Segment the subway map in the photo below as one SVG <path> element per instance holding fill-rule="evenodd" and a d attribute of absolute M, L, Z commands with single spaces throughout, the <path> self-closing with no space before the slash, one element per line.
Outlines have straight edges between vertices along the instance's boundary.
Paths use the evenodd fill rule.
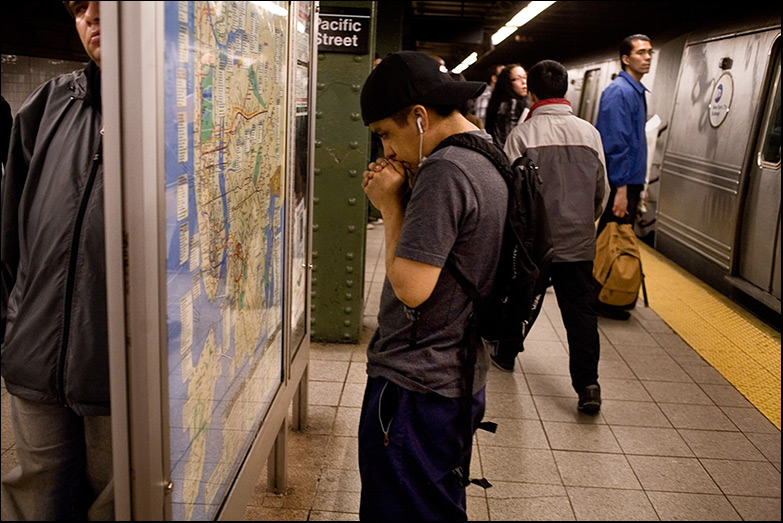
<path fill-rule="evenodd" d="M 167 307 L 172 495 L 172 517 L 176 520 L 213 520 L 281 381 L 282 351 L 282 225 L 285 179 L 284 164 L 287 44 L 287 2 L 179 2 L 165 2 L 166 174 Z"/>

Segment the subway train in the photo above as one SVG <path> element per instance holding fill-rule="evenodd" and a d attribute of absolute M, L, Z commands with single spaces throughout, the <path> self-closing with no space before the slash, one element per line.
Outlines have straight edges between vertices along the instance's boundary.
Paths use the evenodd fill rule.
<path fill-rule="evenodd" d="M 781 184 L 780 180 L 781 80 L 780 17 L 758 17 L 743 21 L 733 21 L 721 26 L 698 27 L 666 40 L 652 39 L 656 54 L 649 74 L 641 81 L 648 89 L 648 184 L 635 226 L 637 235 L 673 261 L 779 330 L 781 315 Z M 604 54 L 565 64 L 569 71 L 570 87 L 567 95 L 577 115 L 595 124 L 601 93 L 620 69 L 618 56 Z"/>

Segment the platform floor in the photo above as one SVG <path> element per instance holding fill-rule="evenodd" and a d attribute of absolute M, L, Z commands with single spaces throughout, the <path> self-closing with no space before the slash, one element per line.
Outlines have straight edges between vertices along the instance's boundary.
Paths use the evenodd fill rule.
<path fill-rule="evenodd" d="M 685 286 L 695 284 L 648 248 L 644 253 L 650 309 L 640 301 L 628 322 L 599 318 L 602 351 L 599 372 L 604 403 L 598 416 L 583 415 L 576 410 L 577 398 L 570 384 L 565 331 L 551 290 L 512 375 L 493 368 L 487 388 L 487 418 L 500 424 L 496 434 L 479 431 L 474 444 L 474 466 L 494 487 L 468 486 L 468 515 L 471 520 L 781 520 L 780 334 L 761 326 L 726 300 L 710 295 L 740 327 L 760 332 L 765 343 L 777 348 L 777 381 L 775 385 L 775 359 L 760 371 L 769 373 L 766 390 L 775 390 L 778 410 L 767 417 L 664 321 L 656 311 L 666 299 L 666 315 L 686 320 L 693 312 L 667 302 L 666 287 L 655 282 L 676 273 L 677 298 Z M 285 495 L 266 493 L 266 474 L 261 477 L 244 520 L 358 520 L 360 487 L 357 452 L 358 421 L 365 379 L 366 345 L 377 323 L 378 304 L 384 274 L 382 225 L 367 231 L 365 334 L 357 345 L 311 344 L 309 427 L 289 434 L 288 490 Z M 735 344 L 751 354 L 759 337 L 743 343 L 743 333 Z"/>
<path fill-rule="evenodd" d="M 599 318 L 602 351 L 599 372 L 604 406 L 596 417 L 577 412 L 575 395 L 570 384 L 564 328 L 551 289 L 513 374 L 492 370 L 487 388 L 487 418 L 500 424 L 496 435 L 480 431 L 474 441 L 474 476 L 480 473 L 494 485 L 486 491 L 472 484 L 468 489 L 468 515 L 471 520 L 781 520 L 780 334 L 759 324 L 725 299 L 709 294 L 709 308 L 716 308 L 719 320 L 710 319 L 700 299 L 682 299 L 683 285 L 697 285 L 652 250 L 644 250 L 650 309 L 640 301 L 627 322 Z M 374 329 L 383 278 L 383 227 L 377 225 L 367 232 L 365 332 L 357 345 L 312 343 L 310 369 L 308 427 L 289 434 L 287 488 L 285 494 L 268 493 L 265 470 L 246 510 L 244 520 L 358 520 L 360 484 L 357 455 L 358 420 L 365 380 L 366 346 Z M 2 388 L 2 473 L 16 463 L 7 394 Z M 671 294 L 687 304 L 671 304 Z M 748 356 L 731 355 L 734 349 Z"/>

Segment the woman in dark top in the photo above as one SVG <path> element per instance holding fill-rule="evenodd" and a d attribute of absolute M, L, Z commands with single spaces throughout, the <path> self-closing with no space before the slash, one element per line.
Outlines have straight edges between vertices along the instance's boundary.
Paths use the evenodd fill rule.
<path fill-rule="evenodd" d="M 494 141 L 499 147 L 503 148 L 507 137 L 511 130 L 523 119 L 523 115 L 530 106 L 528 96 L 526 71 L 518 64 L 511 64 L 505 66 L 498 77 L 497 83 L 488 105 L 486 117 L 486 130 L 492 136 Z"/>

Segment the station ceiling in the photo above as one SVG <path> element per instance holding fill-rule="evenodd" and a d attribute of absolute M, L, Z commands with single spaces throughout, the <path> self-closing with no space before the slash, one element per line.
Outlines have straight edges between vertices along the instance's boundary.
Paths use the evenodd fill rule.
<path fill-rule="evenodd" d="M 700 2 L 629 1 L 558 1 L 530 22 L 495 47 L 491 43 L 491 36 L 523 7 L 530 3 L 525 1 L 414 1 L 407 2 L 404 25 L 409 23 L 408 44 L 418 50 L 439 56 L 444 59 L 448 68 L 453 68 L 473 51 L 478 53 L 480 59 L 463 73 L 469 79 L 479 79 L 491 64 L 521 63 L 526 68 L 543 59 L 551 59 L 563 62 L 585 55 L 617 49 L 621 40 L 628 35 L 642 33 L 652 37 L 668 33 L 677 34 L 680 27 L 731 15 L 731 11 L 754 9 L 759 3 L 723 5 Z"/>
<path fill-rule="evenodd" d="M 616 50 L 623 37 L 636 33 L 648 34 L 654 41 L 657 36 L 682 34 L 682 27 L 739 16 L 752 11 L 770 10 L 774 3 L 758 2 L 735 2 L 718 5 L 712 2 L 622 1 L 559 1 L 497 46 L 491 45 L 491 36 L 530 1 L 499 1 L 381 0 L 400 4 L 402 11 L 403 48 L 418 50 L 442 57 L 451 70 L 473 51 L 478 53 L 480 59 L 463 73 L 469 79 L 484 79 L 484 71 L 492 64 L 520 63 L 527 68 L 542 59 L 552 59 L 564 62 L 586 55 Z M 73 21 L 59 2 L 48 0 L 29 0 L 24 2 L 10 2 L 4 11 L 0 28 L 0 51 L 4 54 L 15 54 L 77 60 L 87 60 L 73 26 Z M 384 21 L 379 19 L 378 24 L 380 29 Z"/>

